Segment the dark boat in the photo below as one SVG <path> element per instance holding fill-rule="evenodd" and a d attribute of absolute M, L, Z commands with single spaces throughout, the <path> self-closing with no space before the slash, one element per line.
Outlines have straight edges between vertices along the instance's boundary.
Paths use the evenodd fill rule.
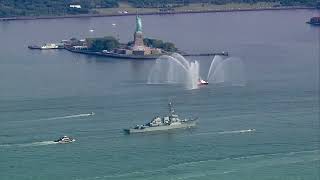
<path fill-rule="evenodd" d="M 320 26 L 320 17 L 313 17 L 310 19 L 311 20 L 307 22 L 308 24 Z"/>
<path fill-rule="evenodd" d="M 27 47 L 30 49 L 41 49 L 41 47 L 36 45 L 31 45 Z"/>

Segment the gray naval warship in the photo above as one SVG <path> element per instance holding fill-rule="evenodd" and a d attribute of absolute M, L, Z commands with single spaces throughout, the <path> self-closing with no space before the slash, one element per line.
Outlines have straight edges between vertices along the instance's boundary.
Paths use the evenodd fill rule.
<path fill-rule="evenodd" d="M 169 112 L 168 116 L 162 117 L 156 116 L 158 117 L 153 118 L 152 121 L 144 125 L 136 125 L 135 127 L 127 129 L 124 129 L 125 132 L 129 134 L 134 133 L 141 133 L 157 131 L 162 131 L 176 129 L 186 128 L 190 128 L 196 126 L 197 120 L 199 118 L 187 119 L 180 119 L 178 115 L 176 114 L 171 102 L 169 104 Z"/>

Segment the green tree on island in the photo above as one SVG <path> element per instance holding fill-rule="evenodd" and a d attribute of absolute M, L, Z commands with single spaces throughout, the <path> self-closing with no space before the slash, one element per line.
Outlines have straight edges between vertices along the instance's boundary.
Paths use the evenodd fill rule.
<path fill-rule="evenodd" d="M 176 52 L 178 49 L 174 46 L 176 45 L 170 42 L 164 42 L 161 40 L 148 38 L 144 38 L 143 41 L 145 46 L 151 47 L 154 48 L 158 48 L 168 52 Z M 127 43 L 127 46 L 131 46 L 133 45 L 133 41 L 131 41 Z"/>
<path fill-rule="evenodd" d="M 115 38 L 111 36 L 105 36 L 107 37 L 99 38 L 87 38 L 86 40 L 88 48 L 93 51 L 98 51 L 107 50 L 109 51 L 119 47 L 120 44 L 118 40 Z"/>

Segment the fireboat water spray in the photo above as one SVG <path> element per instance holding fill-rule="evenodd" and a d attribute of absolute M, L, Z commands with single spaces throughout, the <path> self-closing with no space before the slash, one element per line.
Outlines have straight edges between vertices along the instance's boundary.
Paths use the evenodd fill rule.
<path fill-rule="evenodd" d="M 243 85 L 245 81 L 244 80 L 244 76 L 243 65 L 240 59 L 234 58 L 230 58 L 224 59 L 220 56 L 215 56 L 210 66 L 207 77 L 207 81 L 200 78 L 200 69 L 199 62 L 195 60 L 190 62 L 181 55 L 177 53 L 173 53 L 172 55 L 164 55 L 158 58 L 155 63 L 150 72 L 148 78 L 148 84 L 175 84 L 184 84 L 186 88 L 190 90 L 199 88 L 199 86 L 208 84 L 208 82 L 215 83 L 222 83 L 226 82 L 232 85 Z"/>

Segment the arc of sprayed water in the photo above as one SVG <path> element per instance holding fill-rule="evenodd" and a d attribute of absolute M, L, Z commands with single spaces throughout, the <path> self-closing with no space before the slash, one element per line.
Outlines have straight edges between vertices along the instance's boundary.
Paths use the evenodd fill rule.
<path fill-rule="evenodd" d="M 170 63 L 175 63 L 180 67 L 182 67 L 185 72 L 188 72 L 189 67 L 187 65 L 187 67 L 180 61 L 173 57 L 169 55 L 162 55 L 155 61 L 155 65 L 152 67 L 148 77 L 148 83 L 151 83 L 152 81 L 152 79 L 156 73 L 164 73 L 156 70 L 159 70 L 159 65 L 160 65 L 162 61 L 166 61 Z M 173 71 L 170 68 L 171 67 L 169 64 L 169 68 L 167 70 L 170 70 L 168 71 L 167 72 L 167 82 L 172 81 L 172 79 L 170 79 L 170 73 L 174 73 L 170 71 Z"/>
<path fill-rule="evenodd" d="M 188 89 L 194 89 L 198 88 L 198 85 L 197 85 L 199 77 L 199 64 L 197 61 L 191 62 L 187 61 L 184 57 L 177 53 L 173 53 L 172 55 L 165 55 L 161 56 L 157 59 L 155 64 L 152 68 L 148 78 L 148 82 L 151 82 L 152 78 L 160 77 L 163 75 L 167 75 L 167 82 L 183 80 Z M 158 66 L 159 68 L 162 61 L 167 62 L 169 63 L 167 68 L 163 69 L 160 70 L 162 71 L 155 71 Z M 175 67 L 183 68 L 182 69 L 185 74 L 178 75 L 177 73 L 181 73 L 181 71 Z M 180 78 L 182 79 L 177 79 Z"/>
<path fill-rule="evenodd" d="M 190 68 L 191 64 L 181 55 L 177 53 L 173 53 L 171 56 L 181 62 L 186 68 Z"/>
<path fill-rule="evenodd" d="M 217 55 L 215 56 L 214 57 L 212 61 L 208 72 L 207 79 L 208 80 L 210 79 L 212 72 L 216 72 L 214 71 L 218 68 L 217 67 L 221 62 L 223 60 L 221 56 Z"/>
<path fill-rule="evenodd" d="M 212 81 L 215 81 L 216 77 L 215 79 L 217 73 L 219 72 L 219 69 L 224 70 L 220 68 L 224 66 L 222 65 L 224 64 L 220 63 L 218 64 L 217 65 L 213 72 L 212 77 L 213 77 Z M 224 79 L 218 82 L 215 83 L 224 82 L 225 77 L 224 76 L 224 71 L 223 74 L 220 75 L 220 80 L 221 78 Z M 209 82 L 209 79 L 208 80 Z"/>
<path fill-rule="evenodd" d="M 246 81 L 244 75 L 244 68 L 241 59 L 232 57 L 228 57 L 230 58 L 225 59 L 222 61 L 218 62 L 214 69 L 213 69 L 210 71 L 214 73 L 208 77 L 211 79 L 207 79 L 217 82 L 227 82 L 232 84 L 230 85 L 235 85 L 242 86 L 246 84 Z"/>
<path fill-rule="evenodd" d="M 189 73 L 188 73 L 190 77 L 189 78 L 189 82 L 191 89 L 197 89 L 198 87 L 199 71 L 199 63 L 196 61 L 190 63 Z"/>
<path fill-rule="evenodd" d="M 171 60 L 175 62 L 181 66 L 181 68 L 182 66 L 185 71 L 188 71 L 189 67 L 190 66 L 185 66 L 185 65 L 175 58 L 171 56 L 167 55 L 164 55 L 160 57 L 159 60 L 163 59 L 167 59 L 166 58 Z"/>

